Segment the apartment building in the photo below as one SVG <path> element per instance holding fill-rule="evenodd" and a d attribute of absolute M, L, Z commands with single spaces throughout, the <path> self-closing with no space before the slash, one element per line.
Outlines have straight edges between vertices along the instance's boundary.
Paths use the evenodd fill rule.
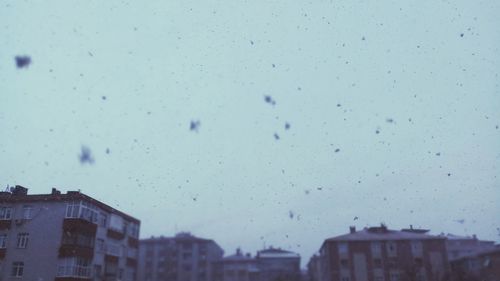
<path fill-rule="evenodd" d="M 258 251 L 256 257 L 258 268 L 260 272 L 260 281 L 298 281 L 301 279 L 300 262 L 300 255 L 296 253 L 276 248 L 270 247 L 270 248 Z"/>
<path fill-rule="evenodd" d="M 476 235 L 468 236 L 461 236 L 447 233 L 446 235 L 442 233 L 441 236 L 446 238 L 446 244 L 448 255 L 448 259 L 451 261 L 465 256 L 469 256 L 473 254 L 485 251 L 495 249 L 495 241 L 479 240 Z"/>
<path fill-rule="evenodd" d="M 140 262 L 139 267 L 139 280 L 144 281 L 211 281 L 215 279 L 216 271 L 216 262 L 221 260 L 223 256 L 223 250 L 216 242 L 210 239 L 199 238 L 189 233 L 179 233 L 173 237 L 159 237 L 140 240 L 139 258 Z"/>
<path fill-rule="evenodd" d="M 451 261 L 451 280 L 461 281 L 465 280 L 470 281 L 500 281 L 500 246 L 478 252 L 455 259 Z"/>
<path fill-rule="evenodd" d="M 381 226 L 365 228 L 357 232 L 352 226 L 349 233 L 331 238 L 325 240 L 320 249 L 319 255 L 314 260 L 311 265 L 315 270 L 310 276 L 319 276 L 319 281 L 440 281 L 449 272 L 445 242 L 446 238 L 427 234 L 428 230 L 414 229 L 391 230 L 382 224 Z"/>
<path fill-rule="evenodd" d="M 28 195 L 28 190 L 21 186 L 17 186 L 9 192 L 0 192 L 0 280 L 57 281 L 76 281 L 80 280 L 111 281 L 117 280 L 135 281 L 138 255 L 138 240 L 140 221 L 103 203 L 77 191 L 70 191 L 64 194 L 55 189 L 49 194 Z"/>
<path fill-rule="evenodd" d="M 223 274 L 221 279 L 215 281 L 259 281 L 260 275 L 260 270 L 258 269 L 257 260 L 249 253 L 245 254 L 238 248 L 235 254 L 226 257 L 222 260 L 222 264 Z"/>

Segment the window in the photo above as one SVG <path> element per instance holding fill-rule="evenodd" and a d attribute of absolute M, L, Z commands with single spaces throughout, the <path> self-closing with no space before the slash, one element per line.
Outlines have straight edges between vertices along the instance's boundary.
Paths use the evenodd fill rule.
<path fill-rule="evenodd" d="M 32 210 L 33 210 L 32 206 L 23 206 L 23 215 L 22 219 L 31 219 L 32 217 Z"/>
<path fill-rule="evenodd" d="M 82 201 L 81 203 L 80 210 L 80 215 L 79 217 L 91 222 L 96 223 L 97 223 L 98 219 L 98 214 L 97 207 L 86 201 Z"/>
<path fill-rule="evenodd" d="M 397 254 L 397 250 L 396 243 L 394 242 L 388 242 L 387 245 L 387 252 L 389 257 L 395 257 Z"/>
<path fill-rule="evenodd" d="M 107 227 L 107 215 L 105 213 L 101 212 L 99 215 L 99 226 L 106 227 Z"/>
<path fill-rule="evenodd" d="M 0 220 L 10 220 L 12 215 L 12 208 L 10 207 L 0 207 Z"/>
<path fill-rule="evenodd" d="M 392 272 L 391 274 L 390 272 L 390 281 L 400 281 L 400 274 L 396 272 Z"/>
<path fill-rule="evenodd" d="M 384 277 L 382 276 L 375 276 L 374 279 L 374 281 L 384 281 Z"/>
<path fill-rule="evenodd" d="M 129 228 L 129 232 L 128 230 L 129 236 L 136 238 L 138 238 L 139 234 L 139 228 L 138 224 L 134 223 L 130 223 Z"/>
<path fill-rule="evenodd" d="M 123 218 L 117 215 L 113 214 L 110 215 L 109 228 L 121 232 L 123 232 L 124 228 L 124 222 Z"/>
<path fill-rule="evenodd" d="M 97 251 L 101 252 L 105 252 L 106 251 L 105 244 L 104 240 L 102 239 L 97 239 L 97 245 L 96 243 L 97 249 Z"/>
<path fill-rule="evenodd" d="M 341 253 L 347 253 L 348 251 L 348 244 L 344 242 L 340 242 L 342 243 L 338 243 L 338 252 Z"/>
<path fill-rule="evenodd" d="M 415 256 L 421 256 L 423 251 L 422 242 L 420 241 L 411 241 L 411 247 L 412 255 Z"/>
<path fill-rule="evenodd" d="M 426 273 L 421 272 L 419 273 L 417 273 L 416 277 L 416 281 L 426 281 L 425 274 Z"/>
<path fill-rule="evenodd" d="M 376 268 L 382 268 L 382 260 L 378 258 L 374 259 L 373 260 L 373 267 Z"/>
<path fill-rule="evenodd" d="M 342 276 L 341 281 L 350 281 L 350 278 L 348 277 L 343 277 Z"/>
<path fill-rule="evenodd" d="M 91 277 L 91 264 L 90 260 L 84 258 L 78 257 L 68 257 L 59 260 L 58 265 L 58 270 L 57 277 Z"/>
<path fill-rule="evenodd" d="M 98 219 L 98 215 L 97 208 L 91 204 L 85 201 L 72 201 L 74 202 L 69 202 L 67 205 L 66 214 L 66 218 L 81 218 L 91 222 L 96 223 Z"/>
<path fill-rule="evenodd" d="M 372 242 L 371 245 L 371 249 L 372 255 L 374 255 L 379 256 L 381 253 L 381 243 L 379 242 Z"/>
<path fill-rule="evenodd" d="M 0 248 L 6 248 L 7 240 L 7 234 L 0 234 Z"/>
<path fill-rule="evenodd" d="M 12 267 L 11 276 L 14 277 L 21 277 L 23 276 L 24 268 L 24 262 L 13 262 Z"/>
<path fill-rule="evenodd" d="M 17 237 L 17 248 L 26 248 L 28 243 L 29 235 L 29 233 L 19 233 Z"/>
<path fill-rule="evenodd" d="M 67 205 L 66 214 L 66 218 L 78 218 L 79 214 L 79 210 L 80 204 L 79 202 L 69 202 Z"/>
<path fill-rule="evenodd" d="M 341 259 L 340 262 L 341 267 L 345 268 L 349 267 L 349 261 L 346 259 Z"/>

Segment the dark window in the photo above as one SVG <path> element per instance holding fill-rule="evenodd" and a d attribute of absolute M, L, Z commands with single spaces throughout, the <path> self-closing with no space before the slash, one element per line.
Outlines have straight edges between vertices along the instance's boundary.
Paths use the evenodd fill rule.
<path fill-rule="evenodd" d="M 12 263 L 12 267 L 11 276 L 14 277 L 21 277 L 23 276 L 24 268 L 24 262 L 14 262 Z"/>
<path fill-rule="evenodd" d="M 28 244 L 29 237 L 29 233 L 19 233 L 17 237 L 17 248 L 26 248 Z"/>

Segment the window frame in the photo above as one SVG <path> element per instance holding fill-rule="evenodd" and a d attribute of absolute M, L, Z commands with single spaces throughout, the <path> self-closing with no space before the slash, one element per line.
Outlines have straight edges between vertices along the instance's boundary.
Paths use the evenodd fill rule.
<path fill-rule="evenodd" d="M 0 235 L 0 249 L 5 249 L 7 247 L 8 235 L 7 233 L 3 233 L 1 234 Z"/>
<path fill-rule="evenodd" d="M 11 273 L 10 277 L 23 277 L 24 273 L 24 266 L 25 266 L 23 261 L 14 261 L 13 263 L 12 261 L 12 266 Z"/>
<path fill-rule="evenodd" d="M 11 220 L 12 218 L 13 212 L 13 208 L 11 207 L 6 206 L 2 206 L 1 208 L 0 206 L 0 220 Z"/>
<path fill-rule="evenodd" d="M 32 219 L 33 217 L 33 206 L 29 205 L 25 205 L 23 206 L 22 219 L 27 220 Z"/>
<path fill-rule="evenodd" d="M 26 249 L 28 245 L 29 239 L 30 234 L 26 232 L 21 232 L 23 233 L 18 233 L 17 237 L 16 248 L 21 249 Z"/>

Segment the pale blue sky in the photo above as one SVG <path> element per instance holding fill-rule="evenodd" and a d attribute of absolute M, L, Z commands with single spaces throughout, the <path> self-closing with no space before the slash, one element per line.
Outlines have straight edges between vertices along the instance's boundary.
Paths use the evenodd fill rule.
<path fill-rule="evenodd" d="M 500 92 L 498 75 L 500 67 L 500 2 L 496 1 L 64 1 L 0 1 L 0 185 L 20 184 L 30 188 L 30 193 L 48 193 L 53 186 L 64 191 L 78 189 L 142 220 L 141 236 L 170 235 L 182 230 L 215 239 L 229 254 L 238 246 L 253 253 L 265 243 L 299 252 L 306 262 L 326 238 L 346 233 L 350 224 L 360 228 L 384 222 L 391 228 L 422 226 L 436 233 L 475 234 L 484 239 L 500 240 L 500 179 Z M 78 158 L 82 144 L 92 149 L 94 165 L 80 165 Z M 15 55 L 30 55 L 33 63 L 26 69 L 17 69 L 14 62 Z M 190 120 L 200 120 L 199 132 L 189 131 Z M 268 94 L 276 101 L 275 107 L 263 100 Z M 284 128 L 286 121 L 292 125 L 289 131 Z"/>

